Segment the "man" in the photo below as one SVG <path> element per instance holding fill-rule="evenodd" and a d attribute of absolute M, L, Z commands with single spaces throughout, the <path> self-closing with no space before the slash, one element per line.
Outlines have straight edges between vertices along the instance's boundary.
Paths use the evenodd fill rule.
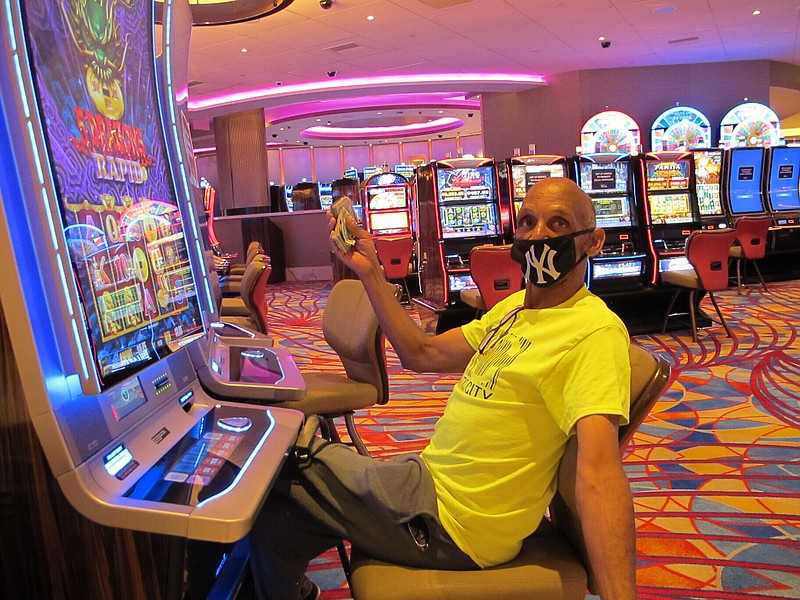
<path fill-rule="evenodd" d="M 630 489 L 620 461 L 617 439 L 618 424 L 627 422 L 629 394 L 628 335 L 620 320 L 584 287 L 587 258 L 600 252 L 606 235 L 596 227 L 592 200 L 568 179 L 546 179 L 532 187 L 518 212 L 518 227 L 512 252 L 527 280 L 526 288 L 499 303 L 481 319 L 436 336 L 425 335 L 387 288 L 370 236 L 350 220 L 347 225 L 357 242 L 345 255 L 331 242 L 332 251 L 361 278 L 383 329 L 406 369 L 431 372 L 465 372 L 453 391 L 428 447 L 418 456 L 402 456 L 385 462 L 360 456 L 342 446 L 313 441 L 309 460 L 287 470 L 270 496 L 250 538 L 253 569 L 259 594 L 272 600 L 315 597 L 303 574 L 309 560 L 344 538 L 371 555 L 390 562 L 441 569 L 475 569 L 503 563 L 517 555 L 523 539 L 536 529 L 555 490 L 558 465 L 569 435 L 578 437 L 576 497 L 600 596 L 612 600 L 636 598 L 633 511 Z"/>

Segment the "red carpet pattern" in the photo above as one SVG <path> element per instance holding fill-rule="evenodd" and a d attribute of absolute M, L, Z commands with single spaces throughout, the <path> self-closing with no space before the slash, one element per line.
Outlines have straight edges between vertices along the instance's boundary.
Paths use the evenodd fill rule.
<path fill-rule="evenodd" d="M 800 341 L 800 282 L 771 283 L 768 294 L 753 288 L 740 297 L 734 289 L 716 295 L 734 337 L 729 339 L 718 322 L 701 331 L 696 345 L 688 330 L 634 337 L 635 342 L 668 358 L 674 367 L 670 387 L 640 428 L 626 452 L 624 462 L 634 494 L 636 508 L 639 596 L 642 600 L 735 599 L 800 599 Z M 416 374 L 403 371 L 391 347 L 387 346 L 391 391 L 391 403 L 361 412 L 357 419 L 363 437 L 375 457 L 418 451 L 425 446 L 457 375 Z M 321 335 L 321 314 L 332 282 L 295 282 L 272 286 L 269 321 L 276 343 L 292 351 L 301 369 L 313 363 L 314 370 L 342 371 L 341 365 Z M 313 562 L 311 576 L 324 588 L 323 599 L 351 598 L 334 551 Z M 707 314 L 714 314 L 709 300 L 701 304 Z"/>

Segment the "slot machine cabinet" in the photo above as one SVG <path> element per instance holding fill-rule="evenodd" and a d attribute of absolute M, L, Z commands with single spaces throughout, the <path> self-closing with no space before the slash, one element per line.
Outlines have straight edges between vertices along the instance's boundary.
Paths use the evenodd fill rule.
<path fill-rule="evenodd" d="M 650 256 L 648 263 L 653 270 L 647 274 L 650 284 L 658 284 L 660 272 L 685 268 L 689 265 L 685 255 L 685 243 L 692 230 L 701 229 L 701 219 L 691 182 L 694 176 L 694 161 L 691 151 L 675 152 L 647 153 L 639 158 L 637 171 L 636 190 L 641 197 L 646 231 L 646 248 Z"/>
<path fill-rule="evenodd" d="M 774 221 L 774 226 L 771 232 L 770 252 L 774 253 L 795 252 L 800 251 L 800 177 L 800 147 L 792 146 L 777 146 L 767 149 L 765 159 L 764 180 L 765 188 L 763 194 Z"/>
<path fill-rule="evenodd" d="M 760 216 L 768 214 L 766 209 L 763 179 L 764 175 L 765 149 L 761 147 L 727 148 L 723 153 L 722 172 L 722 197 L 724 205 L 731 219 L 731 226 L 734 226 L 737 219 L 743 216 Z"/>
<path fill-rule="evenodd" d="M 692 185 L 697 200 L 702 229 L 723 229 L 730 226 L 729 216 L 722 201 L 722 158 L 723 150 L 719 148 L 694 148 L 692 152 L 694 164 L 694 177 Z"/>
<path fill-rule="evenodd" d="M 295 212 L 307 210 L 318 210 L 322 209 L 319 184 L 316 182 L 303 182 L 294 185 L 292 191 L 292 210 Z"/>
<path fill-rule="evenodd" d="M 375 174 L 364 182 L 362 195 L 363 219 L 365 227 L 370 234 L 375 237 L 405 235 L 411 235 L 412 231 L 411 206 L 411 189 L 407 179 L 401 175 L 394 173 Z"/>
<path fill-rule="evenodd" d="M 510 235 L 506 236 L 510 241 L 516 228 L 516 215 L 529 189 L 539 180 L 552 177 L 571 177 L 569 166 L 566 157 L 559 155 L 524 155 L 507 159 L 498 164 L 500 198 L 504 223 L 510 223 Z"/>
<path fill-rule="evenodd" d="M 599 294 L 605 291 L 634 291 L 642 288 L 645 283 L 646 261 L 644 228 L 634 193 L 634 160 L 628 153 L 588 153 L 575 158 L 575 170 L 578 185 L 591 197 L 595 208 L 597 226 L 605 230 L 606 240 L 601 254 L 591 259 L 587 276 L 589 289 Z"/>
<path fill-rule="evenodd" d="M 460 306 L 460 290 L 475 285 L 469 273 L 469 252 L 475 245 L 486 244 L 499 245 L 503 243 L 503 225 L 500 218 L 496 163 L 490 158 L 460 158 L 434 161 L 417 169 L 418 242 L 418 264 L 421 298 L 414 298 L 415 303 L 437 313 L 449 308 Z"/>
<path fill-rule="evenodd" d="M 319 189 L 320 204 L 322 210 L 328 210 L 332 207 L 333 200 L 332 183 L 324 183 L 320 182 L 318 185 Z"/>
<path fill-rule="evenodd" d="M 110 71 L 99 75 L 75 42 L 71 29 L 82 25 L 53 0 L 34 3 L 7 3 L 3 16 L 4 53 L 0 60 L 1 143 L 5 149 L 0 172 L 0 246 L 8 268 L 0 296 L 4 313 L 15 315 L 7 323 L 23 391 L 31 422 L 58 488 L 78 513 L 100 525 L 195 540 L 235 542 L 247 534 L 302 422 L 303 414 L 290 410 L 225 402 L 210 398 L 203 389 L 189 354 L 207 341 L 208 322 L 214 310 L 196 214 L 169 153 L 168 130 L 177 128 L 163 108 L 153 51 L 154 7 L 150 2 L 112 5 L 115 27 L 109 30 Z M 104 86 L 96 85 L 99 76 L 108 77 Z"/>

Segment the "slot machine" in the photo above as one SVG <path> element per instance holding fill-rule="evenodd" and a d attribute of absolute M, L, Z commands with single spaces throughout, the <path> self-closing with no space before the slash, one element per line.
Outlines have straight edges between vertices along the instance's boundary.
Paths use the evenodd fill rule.
<path fill-rule="evenodd" d="M 761 103 L 745 102 L 734 107 L 721 119 L 720 128 L 719 146 L 726 148 L 749 147 L 764 147 L 777 146 L 780 142 L 780 120 L 776 113 L 769 107 Z"/>
<path fill-rule="evenodd" d="M 357 171 L 354 176 L 349 176 L 354 174 L 346 172 L 345 177 L 332 181 L 332 202 L 334 203 L 343 197 L 347 197 L 351 200 L 360 224 L 363 219 L 363 207 L 361 203 L 360 181 L 357 176 Z"/>
<path fill-rule="evenodd" d="M 692 230 L 701 229 L 701 219 L 691 184 L 694 170 L 694 160 L 691 152 L 674 152 L 648 153 L 641 157 L 637 171 L 638 179 L 636 188 L 641 197 L 647 236 L 646 248 L 650 255 L 649 264 L 654 268 L 648 275 L 649 282 L 656 285 L 660 273 L 671 270 L 685 269 L 689 266 L 685 254 L 685 242 Z"/>
<path fill-rule="evenodd" d="M 726 149 L 723 154 L 722 173 L 722 196 L 724 205 L 731 219 L 731 226 L 735 225 L 735 221 L 742 216 L 760 216 L 768 214 L 766 208 L 763 192 L 763 182 L 765 151 L 763 147 L 739 147 Z"/>
<path fill-rule="evenodd" d="M 411 210 L 411 187 L 404 176 L 394 173 L 375 174 L 365 181 L 363 187 L 363 219 L 367 230 L 374 237 L 386 236 L 411 235 L 412 231 Z"/>
<path fill-rule="evenodd" d="M 703 229 L 723 229 L 730 226 L 729 218 L 722 201 L 721 183 L 722 161 L 723 150 L 719 148 L 694 148 L 692 152 L 694 164 L 694 179 L 692 183 L 695 196 L 696 196 Z"/>
<path fill-rule="evenodd" d="M 795 251 L 800 250 L 800 194 L 798 190 L 800 186 L 800 146 L 777 146 L 767 149 L 765 159 L 764 196 L 769 210 L 773 216 L 772 241 L 770 250 L 774 252 Z"/>
<path fill-rule="evenodd" d="M 332 207 L 333 199 L 332 184 L 328 183 L 320 183 L 318 184 L 319 188 L 319 193 L 321 209 L 324 210 L 328 210 Z"/>
<path fill-rule="evenodd" d="M 500 219 L 496 164 L 492 158 L 459 158 L 434 161 L 417 169 L 418 240 L 418 264 L 422 297 L 413 300 L 436 312 L 460 304 L 460 290 L 475 287 L 469 272 L 469 252 L 475 245 L 486 244 L 499 245 L 503 243 L 503 225 Z"/>
<path fill-rule="evenodd" d="M 655 152 L 674 151 L 680 151 L 697 148 L 707 148 L 711 146 L 711 124 L 707 117 L 699 110 L 689 107 L 675 106 L 661 113 L 654 121 L 651 127 L 651 151 Z"/>
<path fill-rule="evenodd" d="M 293 185 L 282 185 L 284 198 L 288 213 L 294 211 L 293 198 L 292 196 L 294 187 Z"/>
<path fill-rule="evenodd" d="M 579 185 L 592 199 L 595 209 L 597 226 L 605 230 L 606 240 L 602 253 L 591 259 L 587 275 L 589 288 L 596 293 L 612 290 L 619 291 L 635 291 L 645 284 L 646 263 L 645 244 L 639 213 L 636 207 L 633 184 L 633 159 L 628 153 L 590 153 L 581 155 L 575 160 L 577 181 Z"/>
<path fill-rule="evenodd" d="M 510 158 L 498 164 L 499 188 L 501 205 L 504 215 L 504 222 L 510 223 L 510 233 L 512 238 L 516 227 L 516 215 L 529 189 L 539 180 L 552 177 L 570 177 L 569 166 L 565 157 L 558 155 L 527 155 Z"/>
<path fill-rule="evenodd" d="M 167 136 L 178 128 L 169 104 L 175 96 L 167 67 L 164 82 L 158 77 L 154 55 L 154 5 L 146 2 L 109 4 L 112 17 L 103 50 L 110 68 L 101 72 L 80 41 L 84 21 L 54 0 L 33 3 L 7 2 L 3 16 L 4 54 L 0 61 L 2 122 L 0 142 L 5 149 L 0 172 L 0 248 L 8 266 L 0 297 L 5 314 L 15 314 L 8 324 L 14 351 L 24 368 L 19 373 L 32 422 L 55 480 L 69 503 L 85 517 L 103 525 L 205 541 L 235 542 L 247 534 L 302 422 L 302 414 L 294 410 L 221 401 L 206 394 L 193 362 L 192 353 L 206 354 L 211 345 L 210 323 L 216 315 L 196 214 L 193 210 L 183 164 L 170 159 L 179 143 Z M 171 53 L 170 27 L 164 27 L 166 55 Z M 173 23 L 172 4 L 165 2 L 166 22 Z M 191 22 L 187 6 L 183 23 Z"/>
<path fill-rule="evenodd" d="M 320 210 L 322 206 L 321 203 L 319 183 L 315 182 L 302 182 L 294 185 L 291 193 L 292 197 L 292 211 L 295 212 L 309 210 Z"/>

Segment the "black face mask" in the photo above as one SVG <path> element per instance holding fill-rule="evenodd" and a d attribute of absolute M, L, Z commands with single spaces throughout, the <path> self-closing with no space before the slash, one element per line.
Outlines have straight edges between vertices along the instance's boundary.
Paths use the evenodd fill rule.
<path fill-rule="evenodd" d="M 560 281 L 582 261 L 586 258 L 586 253 L 577 259 L 574 238 L 585 233 L 593 232 L 594 228 L 590 228 L 560 236 L 543 239 L 514 239 L 510 257 L 522 265 L 522 272 L 527 281 L 538 287 L 548 287 Z"/>

